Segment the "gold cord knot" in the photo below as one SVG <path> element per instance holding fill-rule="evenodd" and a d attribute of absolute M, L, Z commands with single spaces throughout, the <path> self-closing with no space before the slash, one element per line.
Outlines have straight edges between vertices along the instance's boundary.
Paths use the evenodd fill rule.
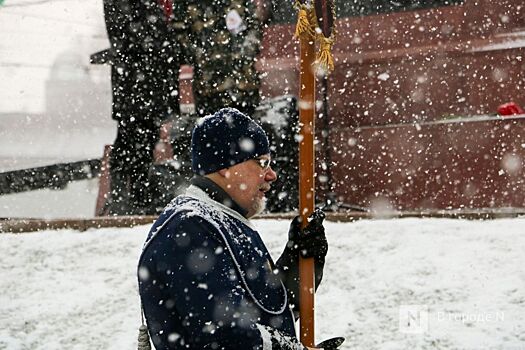
<path fill-rule="evenodd" d="M 334 40 L 332 36 L 329 38 L 323 37 L 325 36 L 321 34 L 316 38 L 319 43 L 319 50 L 316 57 L 316 64 L 321 68 L 328 72 L 334 71 L 334 61 L 332 52 L 332 48 L 334 43 Z"/>
<path fill-rule="evenodd" d="M 314 25 L 315 21 L 312 21 L 312 18 L 315 18 L 314 9 L 304 4 L 300 4 L 297 0 L 295 6 L 298 10 L 298 18 L 295 31 L 295 37 L 301 40 L 302 39 L 309 40 L 315 37 L 315 30 Z"/>

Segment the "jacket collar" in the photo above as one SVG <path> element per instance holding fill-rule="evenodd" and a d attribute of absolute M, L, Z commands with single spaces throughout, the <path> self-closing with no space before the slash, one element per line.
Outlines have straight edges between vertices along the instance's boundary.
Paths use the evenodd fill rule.
<path fill-rule="evenodd" d="M 218 185 L 210 179 L 206 177 L 195 175 L 190 181 L 191 184 L 199 188 L 205 192 L 211 199 L 224 205 L 229 208 L 234 210 L 240 214 L 245 218 L 248 213 L 248 211 L 238 205 L 231 197 L 231 196 Z"/>

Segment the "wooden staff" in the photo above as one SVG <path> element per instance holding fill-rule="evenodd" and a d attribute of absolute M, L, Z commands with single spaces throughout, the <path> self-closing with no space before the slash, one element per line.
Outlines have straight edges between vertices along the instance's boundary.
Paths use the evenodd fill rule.
<path fill-rule="evenodd" d="M 302 228 L 306 226 L 308 216 L 314 211 L 315 201 L 314 160 L 314 136 L 315 94 L 315 76 L 313 72 L 313 64 L 315 57 L 315 45 L 313 40 L 301 40 L 301 60 L 299 114 L 300 135 L 299 154 L 299 206 L 302 219 Z M 299 262 L 300 276 L 300 339 L 305 346 L 313 347 L 315 342 L 314 325 L 314 258 L 300 258 Z"/>
<path fill-rule="evenodd" d="M 314 155 L 315 107 L 315 88 L 316 84 L 314 68 L 314 62 L 327 72 L 333 70 L 334 66 L 331 50 L 334 41 L 333 24 L 335 19 L 333 0 L 316 0 L 312 3 L 305 0 L 296 0 L 296 6 L 299 10 L 295 36 L 300 39 L 300 73 L 299 106 L 300 141 L 299 148 L 299 207 L 303 229 L 307 224 L 307 219 L 314 210 L 315 206 Z M 299 264 L 300 290 L 299 296 L 300 318 L 300 339 L 304 346 L 315 347 L 315 329 L 314 314 L 315 300 L 314 296 L 315 288 L 315 267 L 313 258 L 304 259 L 300 257 Z M 320 50 L 316 58 L 315 47 L 316 40 L 319 44 Z M 317 34 L 315 29 L 321 27 L 321 33 Z"/>
<path fill-rule="evenodd" d="M 299 206 L 303 229 L 306 225 L 308 216 L 313 212 L 315 204 L 314 159 L 314 127 L 315 105 L 315 78 L 313 66 L 315 59 L 315 48 L 314 33 L 310 24 L 311 12 L 304 4 L 300 4 L 298 24 L 296 34 L 300 41 L 300 74 L 299 107 L 300 140 L 299 147 Z M 306 346 L 315 347 L 314 316 L 314 258 L 300 258 L 299 263 L 300 291 L 299 296 L 300 306 L 300 340 Z"/>

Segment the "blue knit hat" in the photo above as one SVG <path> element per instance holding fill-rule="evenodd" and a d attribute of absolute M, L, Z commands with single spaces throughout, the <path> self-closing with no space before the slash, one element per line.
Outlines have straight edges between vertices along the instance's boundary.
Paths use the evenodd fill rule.
<path fill-rule="evenodd" d="M 269 141 L 263 129 L 252 119 L 234 108 L 224 108 L 213 114 L 205 117 L 199 120 L 193 130 L 192 137 L 192 169 L 195 174 L 203 175 L 215 172 L 221 169 L 227 168 L 236 164 L 270 153 Z"/>

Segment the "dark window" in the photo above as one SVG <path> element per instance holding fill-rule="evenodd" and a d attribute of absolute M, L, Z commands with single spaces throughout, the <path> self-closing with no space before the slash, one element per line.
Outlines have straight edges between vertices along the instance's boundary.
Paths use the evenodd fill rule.
<path fill-rule="evenodd" d="M 336 0 L 336 10 L 339 17 L 362 16 L 384 13 L 406 11 L 429 8 L 454 5 L 462 3 L 464 0 L 419 0 L 415 1 L 403 0 L 373 0 L 369 1 L 363 0 Z"/>
<path fill-rule="evenodd" d="M 376 14 L 405 11 L 461 4 L 465 0 L 418 0 L 414 1 L 404 0 L 335 0 L 336 6 L 336 14 L 338 18 L 357 16 L 364 16 Z M 296 19 L 295 11 L 293 8 L 293 0 L 273 0 L 273 23 L 294 23 Z M 289 15 L 293 12 L 293 16 Z"/>

